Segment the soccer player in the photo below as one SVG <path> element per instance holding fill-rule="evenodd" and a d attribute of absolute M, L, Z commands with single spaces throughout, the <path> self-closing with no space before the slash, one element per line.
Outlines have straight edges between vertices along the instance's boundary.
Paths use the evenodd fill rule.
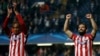
<path fill-rule="evenodd" d="M 26 26 L 23 19 L 21 15 L 18 11 L 17 12 L 15 8 L 17 8 L 15 7 L 13 8 L 8 8 L 7 11 L 8 11 L 7 16 L 4 21 L 3 25 L 3 29 L 9 37 L 10 38 L 9 51 L 9 56 L 25 56 L 25 47 L 26 39 L 27 31 Z M 10 17 L 10 16 L 12 13 L 13 12 L 14 12 L 17 19 L 17 21 L 13 23 L 11 28 L 7 27 L 8 21 Z"/>
<path fill-rule="evenodd" d="M 75 56 L 92 56 L 92 48 L 93 40 L 96 34 L 97 30 L 97 26 L 93 18 L 92 14 L 86 14 L 86 18 L 89 20 L 92 25 L 92 29 L 93 28 L 91 32 L 92 33 L 86 33 L 87 29 L 87 26 L 85 24 L 81 23 L 78 25 L 78 30 L 79 34 L 76 34 L 70 31 L 68 25 L 69 25 L 69 21 L 71 18 L 72 17 L 71 14 L 67 14 L 66 16 L 66 20 L 64 26 L 64 31 L 68 36 L 69 37 L 74 41 L 75 51 Z"/>

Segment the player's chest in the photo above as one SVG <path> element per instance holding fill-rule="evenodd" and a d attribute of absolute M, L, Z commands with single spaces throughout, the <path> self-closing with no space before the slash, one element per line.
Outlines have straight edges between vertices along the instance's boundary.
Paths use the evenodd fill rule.
<path fill-rule="evenodd" d="M 88 43 L 90 41 L 88 37 L 80 37 L 76 38 L 76 43 L 79 44 L 83 45 Z"/>
<path fill-rule="evenodd" d="M 21 35 L 15 35 L 11 36 L 11 37 L 10 41 L 17 41 L 21 39 Z"/>

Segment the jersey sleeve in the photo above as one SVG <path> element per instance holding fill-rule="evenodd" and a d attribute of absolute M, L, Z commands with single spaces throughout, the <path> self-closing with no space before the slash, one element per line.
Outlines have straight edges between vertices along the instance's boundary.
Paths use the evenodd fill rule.
<path fill-rule="evenodd" d="M 3 23 L 2 27 L 6 34 L 9 36 L 11 35 L 11 31 L 7 25 L 8 23 L 9 18 L 7 17 L 6 17 Z"/>
<path fill-rule="evenodd" d="M 91 41 L 92 40 L 94 39 L 92 35 L 91 34 L 87 34 L 87 35 Z"/>
<path fill-rule="evenodd" d="M 25 34 L 27 34 L 27 31 L 25 23 L 21 15 L 19 14 L 17 15 L 16 16 L 18 21 L 21 26 L 21 31 Z"/>
<path fill-rule="evenodd" d="M 71 37 L 71 38 L 74 42 L 75 40 L 77 36 L 77 35 L 73 33 Z"/>

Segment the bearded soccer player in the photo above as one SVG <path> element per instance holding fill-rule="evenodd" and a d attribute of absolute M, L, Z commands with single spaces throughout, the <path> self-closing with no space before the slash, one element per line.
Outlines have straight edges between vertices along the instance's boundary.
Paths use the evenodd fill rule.
<path fill-rule="evenodd" d="M 75 51 L 75 56 L 92 56 L 92 48 L 93 40 L 96 34 L 97 30 L 97 26 L 93 18 L 92 14 L 86 14 L 86 18 L 90 21 L 91 24 L 93 29 L 92 29 L 91 33 L 86 33 L 87 29 L 87 26 L 85 24 L 81 23 L 78 25 L 78 30 L 79 34 L 76 34 L 70 31 L 68 25 L 69 25 L 69 21 L 71 18 L 72 17 L 71 14 L 67 14 L 66 16 L 66 20 L 64 26 L 64 31 L 68 36 L 69 37 L 74 41 Z"/>
<path fill-rule="evenodd" d="M 9 56 L 25 56 L 25 50 L 26 36 L 27 33 L 26 26 L 23 19 L 22 18 L 22 17 L 19 12 L 14 9 L 16 8 L 8 8 L 7 11 L 8 11 L 7 16 L 4 21 L 3 26 L 3 31 L 4 29 L 6 33 L 10 38 L 9 51 Z M 10 15 L 11 15 L 14 10 L 14 12 L 17 19 L 17 22 L 14 22 L 11 28 L 7 27 L 8 21 L 10 17 Z"/>

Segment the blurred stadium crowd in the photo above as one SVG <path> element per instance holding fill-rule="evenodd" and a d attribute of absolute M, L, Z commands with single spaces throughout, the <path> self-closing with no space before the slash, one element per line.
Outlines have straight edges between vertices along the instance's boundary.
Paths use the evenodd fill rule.
<path fill-rule="evenodd" d="M 19 8 L 17 9 L 22 15 L 24 19 L 28 29 L 28 33 L 30 34 L 39 33 L 46 33 L 55 32 L 53 33 L 58 32 L 62 32 L 65 19 L 65 15 L 68 13 L 71 13 L 73 16 L 71 21 L 70 22 L 70 29 L 73 31 L 77 31 L 77 25 L 81 22 L 83 22 L 87 24 L 89 28 L 89 32 L 91 30 L 91 26 L 89 22 L 86 20 L 85 15 L 87 13 L 92 13 L 94 16 L 94 18 L 99 28 L 100 24 L 100 18 L 99 20 L 100 16 L 99 17 L 100 13 L 100 3 L 99 5 L 100 1 L 98 0 L 93 1 L 91 0 L 16 0 L 18 5 L 17 7 Z M 3 33 L 1 25 L 5 18 L 7 13 L 6 10 L 7 12 L 7 5 L 12 5 L 12 1 L 15 1 L 13 0 L 0 0 L 0 31 L 1 35 Z M 11 19 L 16 17 L 13 16 L 12 14 L 11 18 L 9 26 L 11 26 L 11 25 L 14 20 L 15 19 Z M 100 29 L 99 30 L 100 32 Z"/>
<path fill-rule="evenodd" d="M 71 30 L 75 32 L 77 31 L 77 25 L 81 22 L 83 22 L 87 24 L 89 29 L 87 30 L 89 31 L 91 30 L 91 26 L 89 22 L 86 20 L 85 15 L 87 13 L 92 13 L 97 24 L 99 29 L 98 30 L 99 33 L 100 29 L 100 0 L 17 0 L 18 6 L 18 11 L 22 14 L 23 18 L 24 19 L 27 26 L 28 32 L 28 34 L 32 34 L 49 33 L 59 33 L 63 32 L 63 27 L 65 19 L 65 15 L 68 13 L 71 13 L 73 16 L 71 20 L 70 21 L 70 30 Z M 32 45 L 27 45 L 26 50 L 27 50 L 26 52 L 28 56 L 74 56 L 74 51 L 73 46 L 68 46 L 60 45 L 60 46 L 55 44 L 55 45 L 48 47 L 39 47 Z M 4 33 L 4 31 L 2 29 L 2 24 L 6 16 L 7 12 L 6 13 L 7 9 L 7 6 L 10 5 L 13 0 L 0 0 L 0 35 L 3 35 Z M 8 52 L 6 52 L 7 49 L 8 51 L 8 46 L 0 46 L 0 55 L 1 56 L 7 56 Z M 100 56 L 100 46 L 94 46 L 93 53 L 94 56 Z M 16 18 L 13 15 L 9 18 L 11 18 L 9 23 L 9 28 L 14 20 L 15 21 L 16 20 L 12 18 Z M 1 51 L 1 50 L 5 50 L 3 51 Z"/>
<path fill-rule="evenodd" d="M 74 46 L 68 46 L 61 44 L 55 44 L 51 46 L 40 46 L 32 45 L 28 45 L 26 46 L 26 50 L 27 56 L 74 56 Z M 92 52 L 93 50 L 92 56 L 100 56 L 100 45 L 95 45 L 94 47 L 93 45 L 93 49 Z M 4 50 L 2 51 L 0 51 L 0 56 L 8 56 L 8 47 L 6 46 L 0 46 L 0 50 Z"/>

